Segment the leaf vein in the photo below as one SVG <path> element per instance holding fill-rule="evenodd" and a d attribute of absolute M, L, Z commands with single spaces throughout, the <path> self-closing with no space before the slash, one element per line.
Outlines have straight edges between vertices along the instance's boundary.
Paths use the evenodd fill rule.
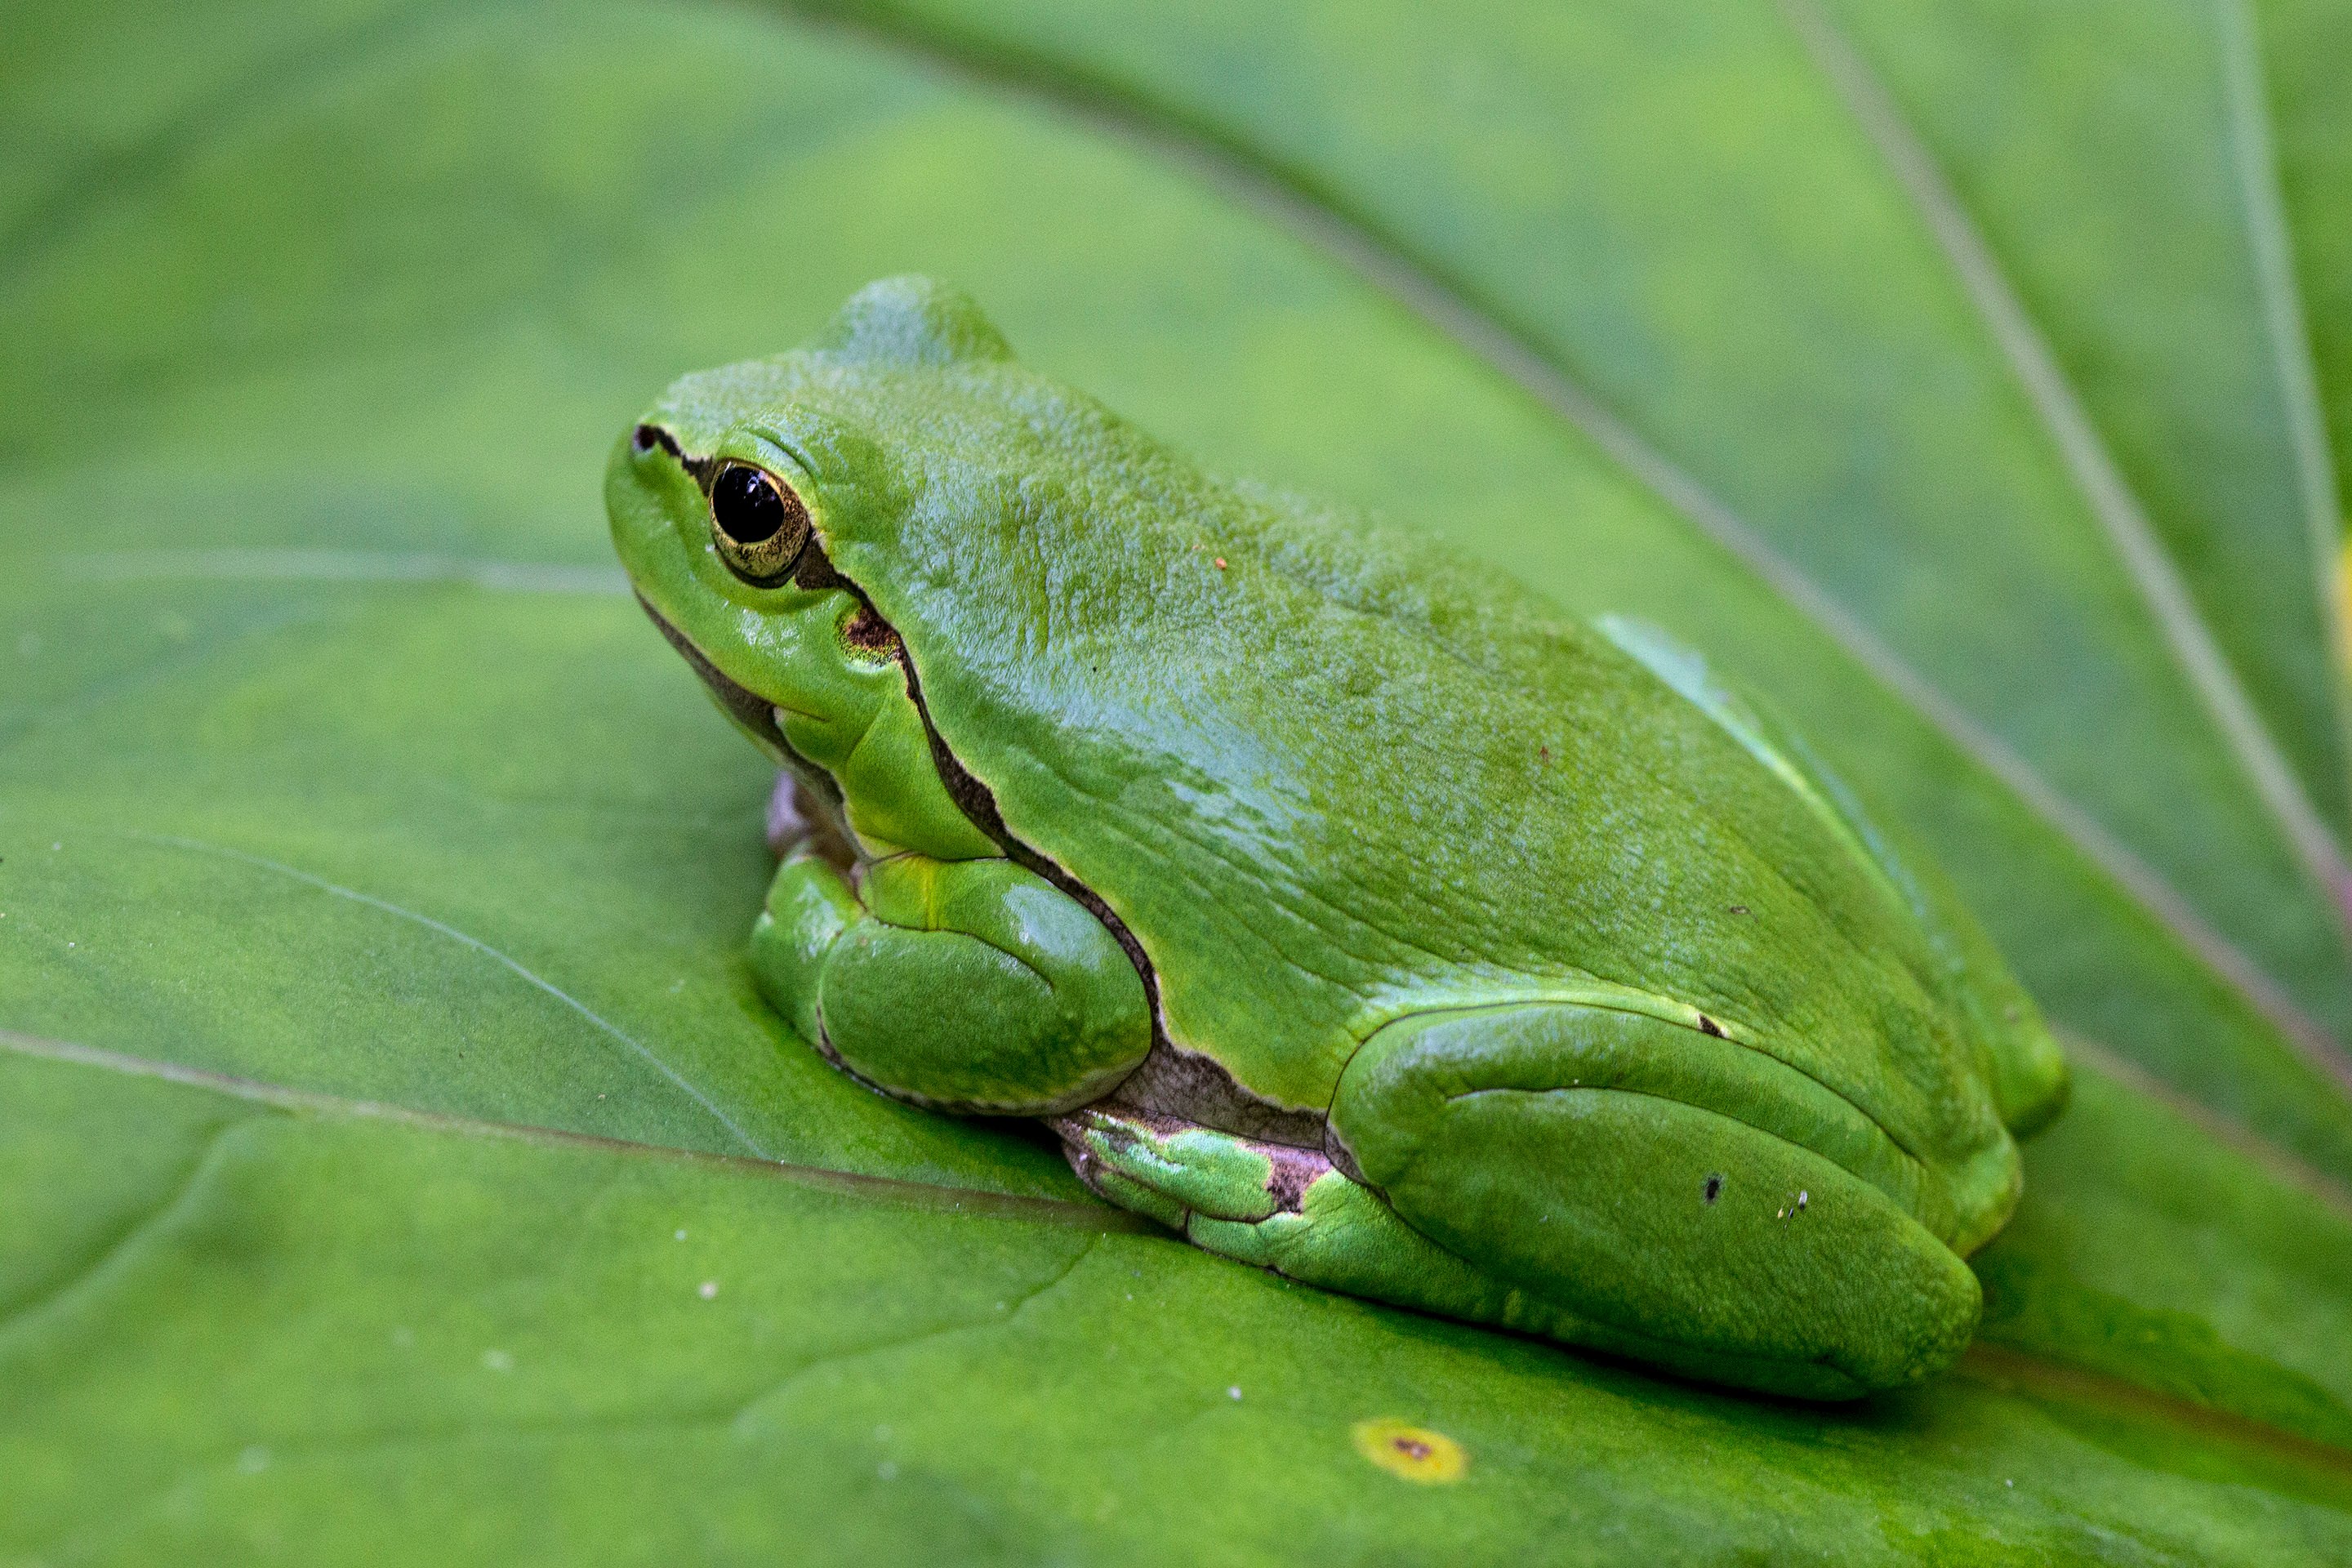
<path fill-rule="evenodd" d="M 164 1226 L 210 1173 L 230 1135 L 252 1122 L 257 1112 L 238 1116 L 214 1129 L 165 1195 L 144 1211 L 67 1278 L 9 1308 L 0 1318 L 0 1351 L 27 1328 L 110 1272 L 133 1251 L 144 1237 Z"/>
<path fill-rule="evenodd" d="M 2257 283 L 2314 555 L 2314 579 L 2334 655 L 2351 655 L 2338 596 L 2330 587 L 2336 580 L 2339 526 L 2336 477 L 2295 268 L 2293 241 L 2284 215 L 2275 149 L 2269 132 L 2263 70 L 2248 0 L 2215 0 L 2224 66 L 2224 98 Z M 2338 731 L 2352 728 L 2345 683 L 2334 681 Z"/>
<path fill-rule="evenodd" d="M 417 924 L 478 952 L 572 1010 L 590 1024 L 643 1060 L 725 1128 L 752 1154 L 767 1159 L 769 1152 L 699 1088 L 654 1051 L 552 983 L 498 948 L 441 921 L 377 897 L 337 884 L 275 859 L 187 837 L 124 830 L 121 837 L 222 858 L 282 875 L 335 896 Z"/>
<path fill-rule="evenodd" d="M 1909 197 L 2053 441 L 2078 491 L 2120 559 L 2168 647 L 2312 882 L 2325 894 L 2339 922 L 2352 922 L 2352 863 L 2308 796 L 2205 620 L 2173 560 L 2043 333 L 1961 200 L 1884 85 L 1814 0 L 1779 0 L 1782 13 Z"/>
<path fill-rule="evenodd" d="M 1004 1311 L 965 1321 L 933 1326 L 916 1332 L 826 1354 L 810 1360 L 742 1403 L 726 1424 L 740 1432 L 755 1420 L 761 1407 L 773 1404 L 795 1386 L 817 1373 L 846 1363 L 904 1352 L 929 1342 L 969 1333 L 995 1331 L 1013 1321 L 1039 1299 L 1061 1287 L 1106 1237 L 1100 1235 L 1087 1237 L 1064 1267 L 1010 1302 Z"/>
<path fill-rule="evenodd" d="M 679 1147 L 634 1142 L 555 1128 L 494 1121 L 298 1089 L 70 1042 L 52 1040 L 0 1028 L 0 1050 L 143 1078 L 152 1078 L 290 1112 L 388 1122 L 425 1131 L 719 1167 L 854 1197 L 947 1212 L 1085 1227 L 1108 1232 L 1154 1233 L 1160 1228 L 1149 1221 L 1104 1204 L 990 1191 Z"/>

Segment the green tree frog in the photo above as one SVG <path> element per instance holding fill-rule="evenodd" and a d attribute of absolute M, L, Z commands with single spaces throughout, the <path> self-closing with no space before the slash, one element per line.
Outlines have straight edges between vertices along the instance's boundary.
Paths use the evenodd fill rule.
<path fill-rule="evenodd" d="M 1665 636 L 1638 622 L 1573 623 L 1497 575 L 1301 500 L 1211 475 L 1083 395 L 1023 366 L 970 299 L 924 279 L 871 284 L 805 349 L 684 377 L 618 442 L 606 479 L 612 534 L 639 598 L 731 717 L 782 766 L 784 852 L 750 942 L 756 983 L 792 1027 L 837 1067 L 879 1092 L 945 1112 L 1045 1119 L 1089 1186 L 1212 1251 L 1324 1288 L 1611 1352 L 1705 1381 L 1835 1399 L 1913 1382 L 1950 1363 L 1975 1330 L 1981 1293 L 1963 1258 L 2005 1223 L 2021 1190 L 2014 1140 L 2061 1106 L 2068 1069 L 2030 999 L 1931 866 L 1898 846 L 1796 735 Z"/>

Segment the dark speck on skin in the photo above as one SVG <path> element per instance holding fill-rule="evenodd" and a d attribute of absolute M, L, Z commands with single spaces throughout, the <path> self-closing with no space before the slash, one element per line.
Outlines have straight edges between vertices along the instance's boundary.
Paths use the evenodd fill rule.
<path fill-rule="evenodd" d="M 1724 1176 L 1720 1173 L 1712 1173 L 1707 1176 L 1704 1184 L 1704 1200 L 1710 1205 L 1716 1203 L 1719 1197 L 1724 1183 Z"/>
<path fill-rule="evenodd" d="M 1727 912 L 1734 915 L 1747 915 L 1750 912 L 1748 907 L 1743 904 L 1735 904 L 1728 906 Z"/>
<path fill-rule="evenodd" d="M 1716 1037 L 1726 1037 L 1724 1029 L 1713 1020 L 1705 1015 L 1700 1015 L 1698 1020 L 1698 1029 L 1704 1034 Z"/>

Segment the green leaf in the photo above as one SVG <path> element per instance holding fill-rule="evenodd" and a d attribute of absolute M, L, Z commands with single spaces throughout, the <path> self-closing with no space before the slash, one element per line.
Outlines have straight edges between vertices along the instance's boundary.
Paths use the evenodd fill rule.
<path fill-rule="evenodd" d="M 1825 13 L 1293 9 L 1179 16 L 961 5 L 842 29 L 767 11 L 605 1 L 459 9 L 247 4 L 230 9 L 21 7 L 0 70 L 0 1561 L 827 1558 L 1759 1558 L 2326 1560 L 2352 1548 L 2352 1115 L 2333 1028 L 2352 1014 L 2338 917 L 2256 755 L 2266 743 L 2319 821 L 2343 793 L 2289 389 L 2266 350 L 2268 273 L 2210 263 L 2252 231 L 2215 35 L 2149 19 L 2151 82 L 2206 81 L 2208 112 L 2126 155 L 2076 157 L 2079 127 L 2129 83 L 2023 15 Z M 2029 1154 L 2027 1207 L 1979 1262 L 1990 1301 L 1983 1343 L 1937 1385 L 1839 1411 L 1730 1397 L 1548 1347 L 1314 1292 L 1195 1253 L 1092 1203 L 1039 1139 L 891 1105 L 830 1070 L 758 1003 L 739 956 L 765 876 L 762 768 L 633 606 L 604 546 L 596 485 L 608 443 L 669 375 L 796 341 L 866 278 L 919 268 L 971 287 L 1024 355 L 1228 468 L 1340 494 L 1498 563 L 1572 608 L 1646 616 L 1746 674 L 1932 840 L 2078 1049 L 2078 1104 Z M 2199 682 L 2015 363 L 1841 61 L 1864 69 L 2006 278 L 2162 551 L 2263 743 Z M 1350 1429 L 1386 1417 L 1433 1427 L 1469 1455 L 1457 1485 L 1414 1486 L 1364 1459 Z M 1983 143 L 1952 107 L 2000 71 L 2035 105 Z M 2084 236 L 2222 222 L 2146 267 Z M 2200 332 L 2118 345 L 2119 324 L 2195 304 Z M 2018 184 L 2043 158 L 2090 211 Z"/>
<path fill-rule="evenodd" d="M 1286 1559 L 1513 1561 L 1575 1542 L 1631 1562 L 1822 1552 L 1838 1560 L 1886 1556 L 2313 1561 L 2352 1546 L 2352 1469 L 2342 1455 L 2219 1426 L 2182 1431 L 2095 1387 L 2043 1386 L 2011 1358 L 1979 1355 L 1936 1391 L 1845 1413 L 1703 1393 L 1515 1340 L 1332 1298 L 1130 1229 L 1107 1210 L 1041 1200 L 983 1200 L 650 1149 L 251 1100 L 86 1064 L 0 1059 L 10 1177 L 41 1187 L 87 1182 L 91 1149 L 69 1118 L 153 1130 L 140 1184 L 103 1175 L 78 1257 L 20 1304 L 0 1341 L 9 1369 L 11 1526 L 43 1561 L 445 1561 L 447 1542 L 483 1560 L 562 1563 L 784 1556 L 795 1562 Z M 1459 1484 L 1416 1488 L 1367 1464 L 1349 1440 L 1355 1423 L 1386 1416 L 1443 1432 L 1469 1456 Z M 108 1455 L 102 1510 L 79 1457 Z M 402 1541 L 368 1531 L 397 1516 Z"/>
<path fill-rule="evenodd" d="M 2336 499 L 2339 525 L 2352 510 L 2343 500 L 2342 476 L 2352 473 L 2352 88 L 2334 65 L 2352 45 L 2352 16 L 2323 0 L 2263 0 L 2256 16 L 2280 185 L 2288 218 L 2288 241 L 2300 298 L 2290 297 L 2294 323 L 2306 333 L 2316 388 L 2326 405 L 2327 432 L 2339 489 Z"/>

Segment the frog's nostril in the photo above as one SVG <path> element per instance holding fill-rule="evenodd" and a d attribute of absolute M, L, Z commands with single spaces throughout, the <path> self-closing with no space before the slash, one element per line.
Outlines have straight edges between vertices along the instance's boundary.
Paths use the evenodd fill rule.
<path fill-rule="evenodd" d="M 675 439 L 667 431 L 654 424 L 638 424 L 633 432 L 632 444 L 635 450 L 641 454 L 651 450 L 657 447 L 666 450 L 675 458 L 684 461 L 682 451 Z"/>

